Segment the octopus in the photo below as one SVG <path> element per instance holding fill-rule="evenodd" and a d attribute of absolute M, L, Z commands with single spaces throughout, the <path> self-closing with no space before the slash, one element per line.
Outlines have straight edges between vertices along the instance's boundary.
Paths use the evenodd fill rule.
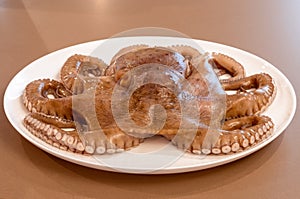
<path fill-rule="evenodd" d="M 40 79 L 30 82 L 23 91 L 23 103 L 29 112 L 23 120 L 24 125 L 31 133 L 45 142 L 62 150 L 83 154 L 94 154 L 115 153 L 128 150 L 139 145 L 146 139 L 152 136 L 162 136 L 180 149 L 195 154 L 209 154 L 214 155 L 235 153 L 246 150 L 270 137 L 274 128 L 274 124 L 271 118 L 262 114 L 272 102 L 276 92 L 275 85 L 272 78 L 269 74 L 263 73 L 246 76 L 244 67 L 232 57 L 221 53 L 201 53 L 191 46 L 177 45 L 166 47 L 151 47 L 147 45 L 134 45 L 122 49 L 114 55 L 109 64 L 95 57 L 75 54 L 68 58 L 61 68 L 60 75 L 60 80 L 48 79 Z"/>

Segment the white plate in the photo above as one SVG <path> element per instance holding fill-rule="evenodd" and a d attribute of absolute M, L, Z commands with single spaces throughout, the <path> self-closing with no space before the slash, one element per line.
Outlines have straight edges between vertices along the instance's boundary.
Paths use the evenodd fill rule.
<path fill-rule="evenodd" d="M 81 44 L 62 49 L 49 54 L 35 61 L 28 65 L 13 78 L 8 86 L 4 96 L 4 106 L 5 112 L 10 122 L 21 135 L 36 146 L 53 155 L 68 161 L 85 166 L 103 170 L 130 173 L 140 173 L 157 174 L 176 173 L 200 170 L 213 167 L 234 161 L 249 155 L 265 146 L 274 140 L 281 134 L 291 121 L 295 113 L 296 107 L 296 98 L 294 90 L 288 79 L 275 67 L 266 61 L 250 53 L 231 47 L 211 42 L 198 40 L 190 40 L 181 38 L 169 37 L 152 37 L 131 37 L 117 38 L 110 40 L 101 40 Z M 223 53 L 233 57 L 245 66 L 247 75 L 263 72 L 269 73 L 274 79 L 277 89 L 277 94 L 275 100 L 264 114 L 270 116 L 275 124 L 274 134 L 269 139 L 246 150 L 238 153 L 227 155 L 219 155 L 199 156 L 187 153 L 166 166 L 162 166 L 158 169 L 151 169 L 151 155 L 149 151 L 156 149 L 168 143 L 165 139 L 154 137 L 141 144 L 139 147 L 135 148 L 128 153 L 121 153 L 112 155 L 92 156 L 84 156 L 60 150 L 47 144 L 35 137 L 23 126 L 22 121 L 25 116 L 28 112 L 23 106 L 21 96 L 26 85 L 34 79 L 49 78 L 58 79 L 59 69 L 68 57 L 76 53 L 97 56 L 108 62 L 117 50 L 122 47 L 141 43 L 163 46 L 178 44 L 186 44 L 198 47 L 194 45 L 200 45 L 204 50 L 209 52 L 214 51 Z M 142 153 L 144 158 L 131 160 L 131 154 L 139 154 Z M 155 157 L 162 160 L 168 158 L 162 154 Z M 174 146 L 171 150 L 177 150 Z"/>

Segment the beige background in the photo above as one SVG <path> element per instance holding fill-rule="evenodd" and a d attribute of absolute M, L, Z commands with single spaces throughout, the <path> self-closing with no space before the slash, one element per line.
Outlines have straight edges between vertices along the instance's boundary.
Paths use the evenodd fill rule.
<path fill-rule="evenodd" d="M 294 0 L 247 0 L 243 1 L 235 0 L 220 1 L 202 0 L 151 1 L 131 0 L 48 0 L 44 1 L 34 0 L 0 0 L 0 76 L 1 104 L 6 87 L 13 76 L 25 66 L 37 58 L 64 47 L 88 41 L 102 39 L 132 28 L 151 26 L 170 28 L 184 33 L 194 38 L 212 41 L 234 46 L 253 53 L 266 59 L 276 66 L 288 77 L 298 93 L 299 92 L 300 42 L 300 1 Z M 20 136 L 8 122 L 1 105 L 0 131 L 0 198 L 128 198 L 272 198 L 300 198 L 300 162 L 299 147 L 300 137 L 299 114 L 298 110 L 292 123 L 282 135 L 268 146 L 256 153 L 236 162 L 215 168 L 202 171 L 183 174 L 154 176 L 119 174 L 90 169 L 67 162 L 52 156 L 40 150 Z"/>

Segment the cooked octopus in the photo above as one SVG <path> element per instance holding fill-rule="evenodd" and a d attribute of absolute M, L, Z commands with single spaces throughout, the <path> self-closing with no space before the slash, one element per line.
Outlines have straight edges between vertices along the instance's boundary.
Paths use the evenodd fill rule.
<path fill-rule="evenodd" d="M 234 59 L 221 53 L 201 53 L 189 46 L 153 47 L 145 45 L 137 45 L 121 49 L 112 59 L 109 65 L 97 58 L 81 55 L 74 55 L 67 59 L 60 72 L 60 80 L 41 79 L 30 82 L 26 87 L 23 95 L 24 103 L 30 113 L 24 119 L 24 125 L 31 133 L 48 143 L 63 150 L 79 153 L 97 154 L 121 152 L 139 145 L 145 139 L 152 136 L 162 136 L 180 148 L 195 154 L 227 154 L 245 150 L 271 136 L 274 126 L 270 117 L 261 114 L 271 104 L 275 94 L 275 86 L 271 76 L 265 73 L 257 74 L 246 77 L 244 67 Z M 211 97 L 214 91 L 223 100 L 217 101 Z M 236 91 L 232 94 L 227 94 L 227 91 Z M 220 112 L 216 115 L 216 105 Z M 215 127 L 211 128 L 213 120 Z"/>

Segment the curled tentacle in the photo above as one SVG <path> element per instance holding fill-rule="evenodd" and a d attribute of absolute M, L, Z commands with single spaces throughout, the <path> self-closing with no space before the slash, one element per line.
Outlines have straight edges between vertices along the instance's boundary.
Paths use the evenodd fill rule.
<path fill-rule="evenodd" d="M 111 133 L 104 137 L 103 136 L 99 136 L 99 132 L 96 130 L 87 132 L 85 139 L 82 140 L 74 124 L 69 122 L 58 122 L 50 116 L 45 115 L 40 113 L 30 113 L 25 117 L 23 121 L 24 125 L 31 133 L 45 142 L 49 144 L 62 150 L 83 154 L 102 154 L 106 152 L 109 153 L 121 152 L 139 144 L 143 140 L 134 139 L 127 135 L 122 132 L 117 132 L 113 129 L 109 130 Z"/>
<path fill-rule="evenodd" d="M 241 118 L 229 120 L 224 123 L 223 130 L 224 130 L 221 134 L 219 140 L 212 149 L 212 153 L 217 154 L 220 152 L 226 154 L 230 152 L 235 152 L 246 149 L 249 146 L 256 144 L 264 140 L 269 137 L 273 133 L 273 129 L 274 125 L 272 121 L 269 117 L 265 116 L 247 116 Z"/>
<path fill-rule="evenodd" d="M 45 79 L 41 79 L 33 81 L 27 85 L 23 94 L 23 102 L 27 108 L 31 112 L 38 112 L 57 117 L 63 118 L 67 120 L 72 120 L 72 100 L 71 95 L 65 88 L 61 83 L 55 80 Z"/>
<path fill-rule="evenodd" d="M 228 82 L 239 79 L 245 77 L 245 73 L 244 68 L 241 64 L 231 57 L 228 56 L 221 53 L 212 52 L 212 62 L 216 71 L 218 76 L 219 76 L 221 82 Z M 222 79 L 222 76 L 226 74 L 230 76 L 229 78 Z"/>
<path fill-rule="evenodd" d="M 257 114 L 263 112 L 269 105 L 273 101 L 275 94 L 275 87 L 272 80 L 271 76 L 267 74 L 264 73 L 260 74 L 256 74 L 248 77 L 233 81 L 229 82 L 223 82 L 222 84 L 223 88 L 227 91 L 232 90 L 239 90 L 236 94 L 227 95 L 227 108 L 226 117 L 227 119 L 232 118 Z"/>
<path fill-rule="evenodd" d="M 42 122 L 49 124 L 54 125 L 59 128 L 75 128 L 75 124 L 73 120 L 70 120 L 58 117 L 57 116 L 47 115 L 43 113 L 39 112 L 40 113 L 34 112 L 36 113 L 30 113 L 31 117 L 35 117 L 33 118 L 37 119 Z"/>
<path fill-rule="evenodd" d="M 172 140 L 175 145 L 179 148 L 187 148 L 187 150 L 195 154 L 224 154 L 233 153 L 237 152 L 242 151 L 258 143 L 263 141 L 272 135 L 273 131 L 274 125 L 272 121 L 269 117 L 265 116 L 248 116 L 240 118 L 229 120 L 224 123 L 223 129 L 219 131 L 219 137 L 216 143 L 209 148 L 203 148 L 203 143 L 205 136 L 202 130 L 200 134 L 199 132 L 189 147 L 183 145 L 186 144 L 183 140 L 176 140 L 174 143 L 174 135 L 164 135 L 168 140 Z"/>
<path fill-rule="evenodd" d="M 220 53 L 213 52 L 211 55 L 212 56 L 211 61 L 215 71 L 219 77 L 221 82 L 231 81 L 234 80 L 245 77 L 245 73 L 244 68 L 241 64 L 231 57 L 228 56 L 224 54 Z M 183 45 L 175 45 L 173 46 L 167 47 L 183 55 L 186 59 L 190 61 L 204 54 L 204 52 L 201 52 L 194 48 L 189 46 Z M 225 75 L 230 76 L 229 78 L 227 77 L 224 78 Z"/>
<path fill-rule="evenodd" d="M 78 134 L 74 128 L 74 124 L 70 124 L 63 127 L 68 128 L 72 128 L 69 130 L 64 130 L 64 129 L 57 126 L 57 122 L 51 118 L 47 118 L 47 116 L 39 114 L 40 113 L 32 113 L 30 114 L 29 114 L 25 117 L 23 122 L 25 126 L 32 134 L 41 139 L 47 143 L 53 146 L 63 150 L 68 151 L 79 153 L 84 153 L 84 145 L 81 141 Z"/>
<path fill-rule="evenodd" d="M 95 57 L 88 56 L 75 54 L 67 59 L 67 60 L 62 67 L 60 72 L 60 76 L 61 80 L 64 85 L 70 92 L 75 93 L 82 93 L 85 89 L 83 87 L 84 83 L 87 87 L 89 82 L 90 81 L 94 81 L 92 80 L 96 77 L 102 76 L 107 66 L 103 61 Z"/>

